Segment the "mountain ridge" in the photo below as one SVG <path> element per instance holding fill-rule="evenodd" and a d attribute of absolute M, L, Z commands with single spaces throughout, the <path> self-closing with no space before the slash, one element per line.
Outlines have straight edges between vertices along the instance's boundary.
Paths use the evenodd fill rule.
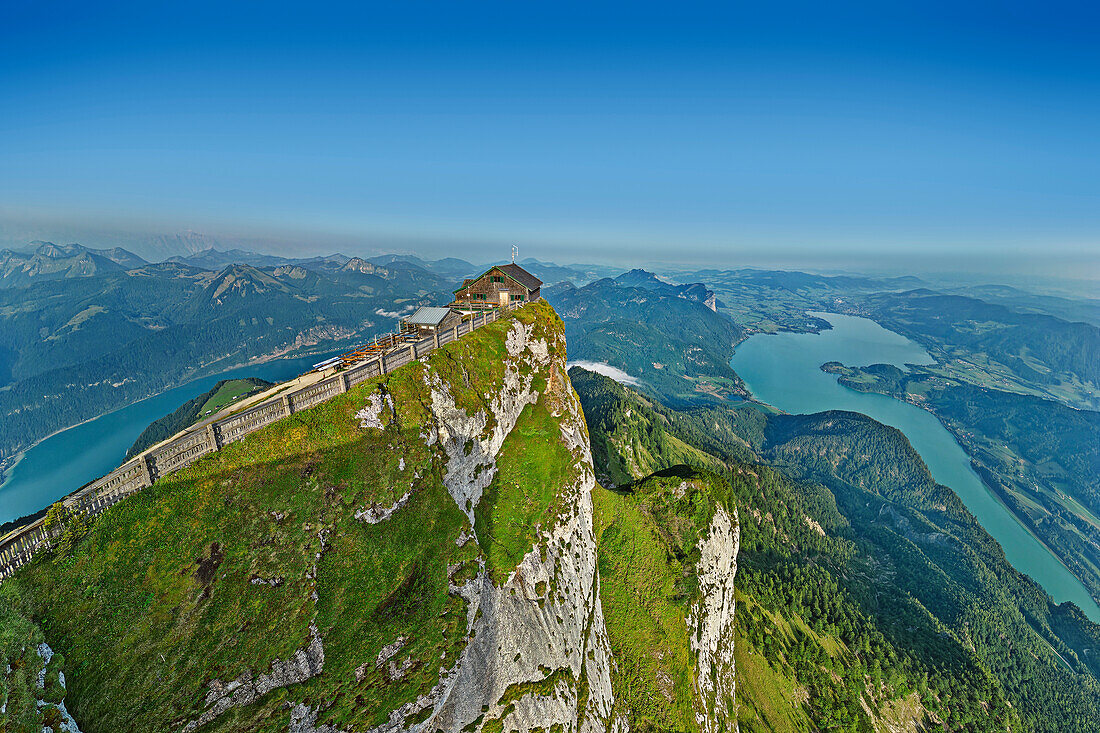
<path fill-rule="evenodd" d="M 104 249 L 93 249 L 75 243 L 58 245 L 51 242 L 32 241 L 33 250 L 28 253 L 21 253 L 10 249 L 0 250 L 0 288 L 26 287 L 32 283 L 41 281 L 95 276 L 105 273 L 124 271 L 148 264 L 145 260 L 130 252 L 119 247 Z"/>
<path fill-rule="evenodd" d="M 565 373 L 561 325 L 547 306 L 535 303 L 392 373 L 250 435 L 108 510 L 61 554 L 75 553 L 76 565 L 98 578 L 95 605 L 67 622 L 61 608 L 80 599 L 62 556 L 45 554 L 0 586 L 5 602 L 34 618 L 64 659 L 68 687 L 63 700 L 85 732 L 130 730 L 240 730 L 335 730 L 438 726 L 447 730 L 564 725 L 589 732 L 614 724 L 606 634 L 599 608 L 589 494 L 592 476 L 579 408 Z M 124 577 L 155 546 L 156 570 L 139 589 Z M 143 539 L 113 551 L 114 538 L 135 532 L 147 538 L 170 530 L 172 549 Z M 131 628 L 152 632 L 140 646 L 111 621 L 124 608 Z M 36 700 L 33 685 L 11 704 Z M 168 691 L 159 682 L 163 675 L 174 680 Z M 531 633 L 544 643 L 527 645 Z"/>
<path fill-rule="evenodd" d="M 635 482 L 644 471 L 663 469 L 685 461 L 707 471 L 723 464 L 742 509 L 741 608 L 760 609 L 746 616 L 748 637 L 737 649 L 762 653 L 767 665 L 749 654 L 739 657 L 739 669 L 754 672 L 739 678 L 738 690 L 758 690 L 740 698 L 768 720 L 809 717 L 817 728 L 859 721 L 863 707 L 894 706 L 915 691 L 928 719 L 951 730 L 1092 730 L 1099 716 L 1100 664 L 1090 652 L 1100 641 L 1100 628 L 1071 603 L 1055 604 L 1036 582 L 1011 568 L 999 547 L 949 488 L 937 484 L 903 434 L 860 414 L 837 411 L 807 415 L 771 414 L 756 405 L 715 404 L 672 409 L 596 373 L 570 370 L 588 422 L 597 474 Z M 820 690 L 836 703 L 819 709 L 798 696 L 797 689 L 823 684 L 814 669 L 837 652 L 810 637 L 788 636 L 793 613 L 817 630 L 834 627 L 847 650 L 844 669 L 862 669 L 841 687 Z M 883 700 L 863 677 L 893 678 L 891 695 Z M 807 582 L 831 591 L 807 605 Z M 676 446 L 685 444 L 707 455 L 705 464 Z M 765 690 L 776 686 L 789 690 L 781 700 Z M 790 637 L 777 647 L 774 638 Z"/>

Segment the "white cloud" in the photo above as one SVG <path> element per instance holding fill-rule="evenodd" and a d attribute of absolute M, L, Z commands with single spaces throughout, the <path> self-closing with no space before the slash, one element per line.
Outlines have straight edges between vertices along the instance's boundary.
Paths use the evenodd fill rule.
<path fill-rule="evenodd" d="M 579 360 L 566 363 L 568 367 L 577 366 L 590 371 L 604 375 L 620 383 L 633 386 L 640 384 L 640 380 L 624 371 L 603 362 L 599 362 Z"/>

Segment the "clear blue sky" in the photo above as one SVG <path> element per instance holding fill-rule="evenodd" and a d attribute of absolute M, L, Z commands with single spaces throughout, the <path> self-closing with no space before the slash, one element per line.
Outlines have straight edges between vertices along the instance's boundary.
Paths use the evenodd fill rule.
<path fill-rule="evenodd" d="M 1100 16 L 1085 3 L 724 3 L 413 2 L 284 5 L 269 2 L 63 3 L 5 3 L 0 20 L 0 218 L 11 232 L 32 221 L 37 232 L 91 225 L 283 237 L 303 248 L 332 249 L 331 243 L 413 242 L 429 257 L 521 243 L 522 254 L 563 261 L 633 258 L 729 264 L 918 256 L 1064 263 L 1075 275 L 1095 264 L 1100 226 Z"/>

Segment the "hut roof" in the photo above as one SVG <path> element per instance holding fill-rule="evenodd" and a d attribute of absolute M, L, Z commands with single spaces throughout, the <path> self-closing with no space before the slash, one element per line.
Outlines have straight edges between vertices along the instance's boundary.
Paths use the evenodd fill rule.
<path fill-rule="evenodd" d="M 542 281 L 517 264 L 511 263 L 510 264 L 496 265 L 490 268 L 475 278 L 468 278 L 463 281 L 463 286 L 453 291 L 458 292 L 467 286 L 487 275 L 494 269 L 499 270 L 513 280 L 529 290 L 533 290 L 542 286 Z"/>
<path fill-rule="evenodd" d="M 445 307 L 421 307 L 406 320 L 410 325 L 438 326 L 446 317 L 450 313 L 450 309 Z"/>

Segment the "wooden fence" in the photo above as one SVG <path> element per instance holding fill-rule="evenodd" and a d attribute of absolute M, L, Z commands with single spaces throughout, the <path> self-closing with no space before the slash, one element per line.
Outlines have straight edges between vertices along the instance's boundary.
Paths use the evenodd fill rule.
<path fill-rule="evenodd" d="M 351 366 L 325 379 L 294 391 L 277 394 L 257 404 L 223 418 L 189 429 L 165 444 L 149 450 L 62 500 L 69 509 L 92 516 L 97 515 L 124 498 L 152 484 L 158 479 L 188 466 L 204 456 L 241 439 L 258 429 L 327 400 L 371 378 L 391 372 L 480 327 L 500 319 L 499 308 L 478 313 L 451 328 L 422 339 L 397 346 L 373 358 Z M 0 580 L 8 578 L 20 567 L 28 562 L 36 551 L 56 539 L 57 530 L 47 530 L 44 517 L 9 532 L 0 539 Z"/>

